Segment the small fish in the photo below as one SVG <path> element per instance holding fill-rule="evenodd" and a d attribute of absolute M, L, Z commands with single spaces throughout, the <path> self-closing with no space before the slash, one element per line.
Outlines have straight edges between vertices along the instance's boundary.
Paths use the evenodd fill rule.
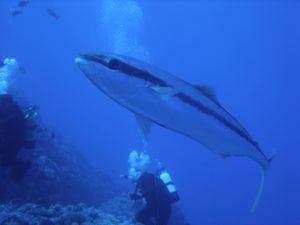
<path fill-rule="evenodd" d="M 12 11 L 11 15 L 13 16 L 17 16 L 22 14 L 23 12 L 19 10 L 16 10 Z"/>
<path fill-rule="evenodd" d="M 51 9 L 47 9 L 47 13 L 51 16 L 55 18 L 57 21 L 60 17 L 56 12 L 55 10 Z"/>
<path fill-rule="evenodd" d="M 18 7 L 22 8 L 26 7 L 29 3 L 29 0 L 21 0 L 18 5 Z"/>

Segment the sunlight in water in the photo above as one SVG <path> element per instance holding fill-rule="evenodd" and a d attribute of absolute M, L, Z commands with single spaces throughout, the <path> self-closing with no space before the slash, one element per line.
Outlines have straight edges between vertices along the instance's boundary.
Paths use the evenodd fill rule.
<path fill-rule="evenodd" d="M 103 0 L 102 2 L 101 19 L 103 31 L 104 34 L 109 46 L 109 50 L 117 53 L 131 56 L 145 61 L 149 61 L 150 57 L 149 53 L 146 48 L 142 45 L 141 40 L 141 35 L 143 28 L 143 13 L 142 9 L 135 0 Z"/>

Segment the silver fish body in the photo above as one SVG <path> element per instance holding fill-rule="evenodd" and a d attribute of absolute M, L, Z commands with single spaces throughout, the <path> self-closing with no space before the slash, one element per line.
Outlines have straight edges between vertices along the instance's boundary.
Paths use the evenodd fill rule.
<path fill-rule="evenodd" d="M 85 75 L 94 85 L 108 96 L 135 114 L 139 123 L 139 125 L 146 138 L 150 126 L 153 122 L 166 128 L 182 134 L 191 138 L 205 146 L 212 151 L 225 157 L 230 156 L 247 156 L 259 163 L 263 169 L 267 169 L 270 161 L 261 150 L 258 145 L 252 138 L 244 127 L 229 113 L 223 108 L 214 95 L 213 91 L 204 86 L 195 86 L 152 65 L 132 58 L 115 54 L 82 54 L 76 58 L 76 62 Z"/>

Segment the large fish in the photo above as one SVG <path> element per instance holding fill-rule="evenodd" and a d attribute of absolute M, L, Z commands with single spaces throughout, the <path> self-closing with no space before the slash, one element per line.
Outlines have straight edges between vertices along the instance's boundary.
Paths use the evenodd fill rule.
<path fill-rule="evenodd" d="M 271 159 L 267 158 L 258 145 L 253 139 L 248 132 L 219 102 L 214 94 L 212 89 L 206 86 L 193 85 L 154 66 L 129 57 L 115 54 L 82 54 L 75 59 L 79 67 L 90 81 L 99 89 L 108 96 L 134 113 L 145 141 L 149 133 L 151 124 L 155 123 L 166 128 L 182 134 L 191 138 L 202 144 L 212 151 L 219 154 L 224 157 L 231 156 L 247 156 L 254 160 L 266 171 L 270 163 Z"/>

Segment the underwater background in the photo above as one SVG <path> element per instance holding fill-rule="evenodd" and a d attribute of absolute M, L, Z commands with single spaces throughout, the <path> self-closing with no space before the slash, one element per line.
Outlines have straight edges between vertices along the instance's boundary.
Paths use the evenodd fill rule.
<path fill-rule="evenodd" d="M 128 154 L 134 149 L 142 149 L 143 146 L 133 114 L 109 99 L 89 82 L 77 67 L 74 60 L 80 52 L 117 52 L 147 61 L 191 83 L 212 85 L 215 89 L 220 103 L 243 124 L 269 157 L 276 148 L 277 155 L 266 174 L 264 191 L 255 213 L 249 213 L 260 183 L 261 170 L 257 164 L 248 158 L 240 157 L 230 157 L 224 160 L 193 140 L 158 126 L 153 126 L 150 136 L 147 151 L 153 159 L 159 159 L 171 174 L 181 197 L 179 204 L 190 224 L 198 225 L 203 224 L 300 225 L 300 103 L 300 1 L 254 1 L 150 0 L 55 0 L 31 1 L 20 16 L 12 16 L 11 12 L 19 2 L 11 0 L 1 0 L 0 5 L 1 36 L 0 51 L 0 59 L 13 56 L 26 70 L 26 74 L 15 74 L 12 86 L 17 95 L 38 106 L 40 115 L 44 123 L 53 129 L 67 143 L 76 147 L 93 166 L 99 169 L 111 179 L 119 187 L 130 191 L 134 187 L 127 181 L 120 178 L 120 174 L 128 173 Z M 47 9 L 54 9 L 60 16 L 59 20 L 47 15 Z"/>

